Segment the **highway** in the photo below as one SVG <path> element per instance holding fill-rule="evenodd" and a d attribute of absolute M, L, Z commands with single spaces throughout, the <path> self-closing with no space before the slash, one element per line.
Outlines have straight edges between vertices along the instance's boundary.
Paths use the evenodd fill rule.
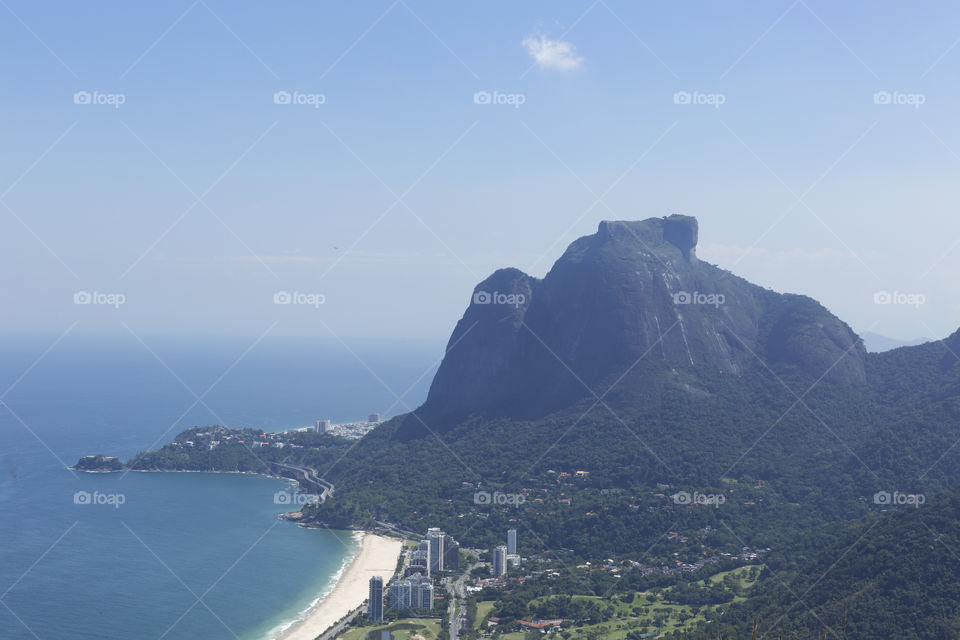
<path fill-rule="evenodd" d="M 318 636 L 317 640 L 333 640 L 340 633 L 364 610 L 363 607 L 358 607 L 333 626 L 326 631 L 320 636 Z"/>
<path fill-rule="evenodd" d="M 325 502 L 326 498 L 333 494 L 334 490 L 334 484 L 319 477 L 316 470 L 310 467 L 288 464 L 286 459 L 281 463 L 273 463 L 279 467 L 293 470 L 298 477 L 296 478 L 301 485 L 307 489 L 307 493 L 318 496 L 320 502 Z"/>
<path fill-rule="evenodd" d="M 469 566 L 462 575 L 459 576 L 455 582 L 450 582 L 448 578 L 445 582 L 446 590 L 450 596 L 450 601 L 448 609 L 449 621 L 449 634 L 450 640 L 458 640 L 462 627 L 465 622 L 465 616 L 466 612 L 465 605 L 466 596 L 465 587 L 466 582 L 470 576 L 470 572 L 482 563 L 474 563 Z M 458 614 L 457 607 L 458 601 L 460 605 Z"/>
<path fill-rule="evenodd" d="M 390 531 L 412 539 L 419 539 L 423 537 L 422 534 L 412 531 L 403 529 L 394 524 L 383 521 L 376 521 L 377 524 Z"/>

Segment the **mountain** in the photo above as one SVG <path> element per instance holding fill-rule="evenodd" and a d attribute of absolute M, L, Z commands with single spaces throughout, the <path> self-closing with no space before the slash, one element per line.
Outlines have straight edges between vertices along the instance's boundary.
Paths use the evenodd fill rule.
<path fill-rule="evenodd" d="M 869 352 L 879 353 L 906 346 L 916 346 L 931 341 L 929 338 L 920 338 L 909 340 L 903 340 L 892 338 L 871 332 L 864 332 L 860 334 L 868 353 Z"/>
<path fill-rule="evenodd" d="M 257 471 L 298 476 L 311 467 L 333 491 L 321 502 L 302 505 L 300 523 L 333 528 L 397 528 L 413 532 L 439 526 L 467 547 L 492 548 L 511 527 L 523 533 L 525 554 L 556 559 L 566 568 L 609 559 L 624 572 L 616 581 L 630 592 L 690 581 L 681 574 L 690 568 L 762 562 L 764 570 L 749 601 L 729 606 L 724 636 L 744 638 L 756 616 L 804 638 L 848 612 L 850 638 L 948 638 L 960 631 L 955 576 L 960 549 L 960 331 L 940 341 L 869 354 L 851 328 L 812 298 L 764 289 L 697 258 L 698 223 L 693 217 L 673 215 L 640 221 L 601 222 L 596 233 L 575 240 L 541 280 L 514 269 L 499 269 L 474 288 L 470 304 L 455 328 L 423 406 L 383 423 L 356 442 L 321 434 L 288 433 L 256 451 L 245 444 L 267 434 L 203 426 L 183 433 L 171 444 L 123 463 L 101 456 L 84 457 L 76 466 L 89 471 L 122 468 Z M 613 577 L 586 571 L 593 586 L 575 577 L 564 594 L 608 594 Z M 875 496 L 914 494 L 932 495 L 953 492 L 919 509 L 893 508 Z M 193 446 L 215 437 L 219 446 Z"/>
<path fill-rule="evenodd" d="M 519 512 L 544 546 L 570 548 L 597 558 L 642 551 L 668 526 L 713 527 L 703 551 L 743 544 L 774 548 L 768 564 L 794 571 L 843 533 L 839 523 L 878 516 L 869 498 L 874 492 L 906 487 L 932 493 L 954 487 L 960 467 L 960 379 L 960 333 L 941 342 L 869 354 L 851 328 L 812 298 L 765 289 L 697 258 L 698 223 L 693 217 L 674 215 L 640 221 L 601 222 L 596 233 L 575 240 L 541 280 L 514 269 L 499 269 L 474 288 L 470 304 L 457 324 L 424 405 L 377 428 L 319 473 L 337 486 L 336 499 L 306 510 L 307 518 L 330 526 L 390 521 L 412 529 L 440 525 L 478 546 L 490 544 Z M 722 510 L 679 509 L 668 497 L 678 491 L 729 497 Z M 515 509 L 493 509 L 473 499 L 484 494 L 524 498 Z"/>
<path fill-rule="evenodd" d="M 860 638 L 885 637 L 877 631 L 895 629 L 911 637 L 945 637 L 956 628 L 944 598 L 956 597 L 944 571 L 955 567 L 943 554 L 922 558 L 923 522 L 936 531 L 955 530 L 956 497 L 938 503 L 943 520 L 927 520 L 929 505 L 912 514 L 892 514 L 874 495 L 957 490 L 960 463 L 960 330 L 944 340 L 869 354 L 851 328 L 810 297 L 767 290 L 697 258 L 698 224 L 693 217 L 674 215 L 640 221 L 601 222 L 596 233 L 575 240 L 541 280 L 514 269 L 498 270 L 475 287 L 462 319 L 456 325 L 423 407 L 384 422 L 357 442 L 296 434 L 289 447 L 254 450 L 239 445 L 188 452 L 182 445 L 200 436 L 188 431 L 160 451 L 137 455 L 127 466 L 148 469 L 250 470 L 309 466 L 336 489 L 326 501 L 302 506 L 302 523 L 337 528 L 397 527 L 416 531 L 439 526 L 469 547 L 491 548 L 510 527 L 524 532 L 524 553 L 560 557 L 565 566 L 610 558 L 654 573 L 625 573 L 621 583 L 638 585 L 655 573 L 668 582 L 675 568 L 762 558 L 761 596 L 730 609 L 728 637 L 742 637 L 754 616 L 783 618 L 788 628 L 808 631 L 812 620 L 791 608 L 790 594 L 809 592 L 811 603 L 833 618 L 847 608 Z M 863 530 L 880 532 L 883 538 L 866 546 L 866 559 L 845 556 Z M 915 602 L 922 621 L 937 620 L 936 633 L 915 633 L 908 604 Z M 90 456 L 78 468 L 111 469 L 117 462 Z M 866 623 L 867 603 L 890 608 Z"/>
<path fill-rule="evenodd" d="M 474 288 L 472 302 L 454 330 L 421 414 L 444 421 L 472 414 L 524 418 L 541 417 L 586 396 L 603 394 L 611 380 L 642 361 L 649 374 L 634 384 L 696 386 L 703 372 L 739 377 L 749 370 L 767 366 L 780 370 L 794 370 L 841 385 L 864 384 L 866 351 L 856 333 L 817 302 L 805 296 L 780 294 L 752 284 L 696 257 L 698 225 L 694 217 L 675 215 L 636 222 L 601 222 L 596 233 L 574 241 L 542 281 L 515 269 L 500 269 Z"/>

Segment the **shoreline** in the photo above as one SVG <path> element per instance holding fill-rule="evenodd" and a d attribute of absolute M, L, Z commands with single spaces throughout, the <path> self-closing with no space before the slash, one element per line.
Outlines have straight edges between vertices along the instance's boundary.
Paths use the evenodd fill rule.
<path fill-rule="evenodd" d="M 349 562 L 339 573 L 333 585 L 318 596 L 319 600 L 303 615 L 284 628 L 270 633 L 270 640 L 314 640 L 361 605 L 368 598 L 368 579 L 374 575 L 383 576 L 385 585 L 393 576 L 404 544 L 398 539 L 360 531 L 360 546 Z"/>
<path fill-rule="evenodd" d="M 397 563 L 403 550 L 403 540 L 363 531 L 351 530 L 360 537 L 358 549 L 344 564 L 334 576 L 334 582 L 316 596 L 309 607 L 298 614 L 296 618 L 279 626 L 268 632 L 267 640 L 314 640 L 362 605 L 368 596 L 368 579 L 375 575 L 384 577 L 384 585 L 391 580 L 396 572 Z M 293 486 L 300 485 L 297 480 L 283 476 L 268 474 L 258 471 L 153 469 L 98 470 L 74 469 L 86 473 L 198 473 L 254 475 L 284 481 Z M 298 512 L 288 512 L 277 515 L 281 519 L 288 520 L 306 528 L 322 528 L 299 522 L 294 516 Z"/>

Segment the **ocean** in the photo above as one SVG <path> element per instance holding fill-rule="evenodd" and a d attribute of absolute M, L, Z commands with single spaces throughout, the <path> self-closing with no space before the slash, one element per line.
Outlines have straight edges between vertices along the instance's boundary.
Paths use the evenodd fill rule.
<path fill-rule="evenodd" d="M 197 425 L 221 424 L 279 430 L 311 424 L 320 417 L 342 422 L 362 419 L 374 412 L 393 416 L 406 410 L 396 394 L 412 409 L 424 399 L 444 346 L 438 341 L 348 341 L 350 349 L 335 341 L 288 338 L 230 338 L 70 334 L 62 338 L 52 335 L 0 336 L 0 636 L 3 640 L 124 639 L 136 638 L 265 640 L 303 613 L 332 583 L 358 547 L 354 533 L 304 529 L 276 517 L 290 507 L 274 504 L 274 493 L 288 486 L 283 480 L 244 474 L 170 473 L 84 474 L 66 469 L 82 455 L 101 453 L 126 458 L 170 441 L 179 431 Z"/>

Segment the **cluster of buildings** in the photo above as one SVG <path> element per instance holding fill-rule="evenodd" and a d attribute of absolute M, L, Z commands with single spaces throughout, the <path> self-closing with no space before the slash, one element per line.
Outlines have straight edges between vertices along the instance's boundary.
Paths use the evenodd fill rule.
<path fill-rule="evenodd" d="M 429 610 L 433 608 L 434 594 L 434 588 L 432 580 L 420 574 L 414 574 L 409 577 L 394 581 L 389 587 L 389 606 L 397 611 L 412 610 Z"/>
<path fill-rule="evenodd" d="M 429 528 L 425 537 L 411 553 L 402 575 L 388 584 L 385 589 L 382 577 L 371 577 L 369 584 L 368 617 L 373 621 L 382 621 L 385 605 L 397 611 L 416 610 L 431 610 L 434 605 L 434 586 L 432 577 L 439 572 L 459 570 L 459 542 L 438 528 Z"/>
<path fill-rule="evenodd" d="M 438 572 L 459 570 L 459 544 L 453 537 L 446 534 L 438 528 L 429 528 L 425 537 L 411 555 L 410 561 L 404 571 L 404 578 L 417 573 L 429 578 L 433 574 Z"/>
<path fill-rule="evenodd" d="M 494 548 L 492 556 L 492 573 L 494 577 L 501 577 L 506 575 L 510 565 L 519 567 L 520 561 L 520 556 L 517 551 L 517 529 L 510 529 L 507 533 L 507 544 L 498 546 Z"/>
<path fill-rule="evenodd" d="M 334 435 L 349 439 L 357 439 L 361 438 L 382 422 L 381 417 L 379 413 L 370 413 L 366 421 L 340 424 L 333 424 L 331 420 L 327 419 L 320 419 L 316 420 L 314 430 L 318 433 L 322 433 Z"/>
<path fill-rule="evenodd" d="M 434 586 L 431 579 L 417 573 L 405 578 L 393 580 L 385 589 L 382 577 L 378 576 L 371 577 L 369 583 L 368 610 L 368 617 L 375 622 L 383 621 L 385 605 L 397 611 L 416 610 L 431 610 L 434 605 Z"/>
<path fill-rule="evenodd" d="M 236 444 L 249 448 L 271 447 L 276 448 L 303 448 L 303 446 L 284 441 L 289 438 L 289 432 L 267 432 L 263 430 L 243 429 L 229 429 L 225 427 L 210 427 L 205 430 L 195 429 L 190 432 L 190 439 L 181 439 L 185 432 L 167 446 L 174 449 L 187 450 L 214 450 L 221 446 L 227 446 Z"/>

